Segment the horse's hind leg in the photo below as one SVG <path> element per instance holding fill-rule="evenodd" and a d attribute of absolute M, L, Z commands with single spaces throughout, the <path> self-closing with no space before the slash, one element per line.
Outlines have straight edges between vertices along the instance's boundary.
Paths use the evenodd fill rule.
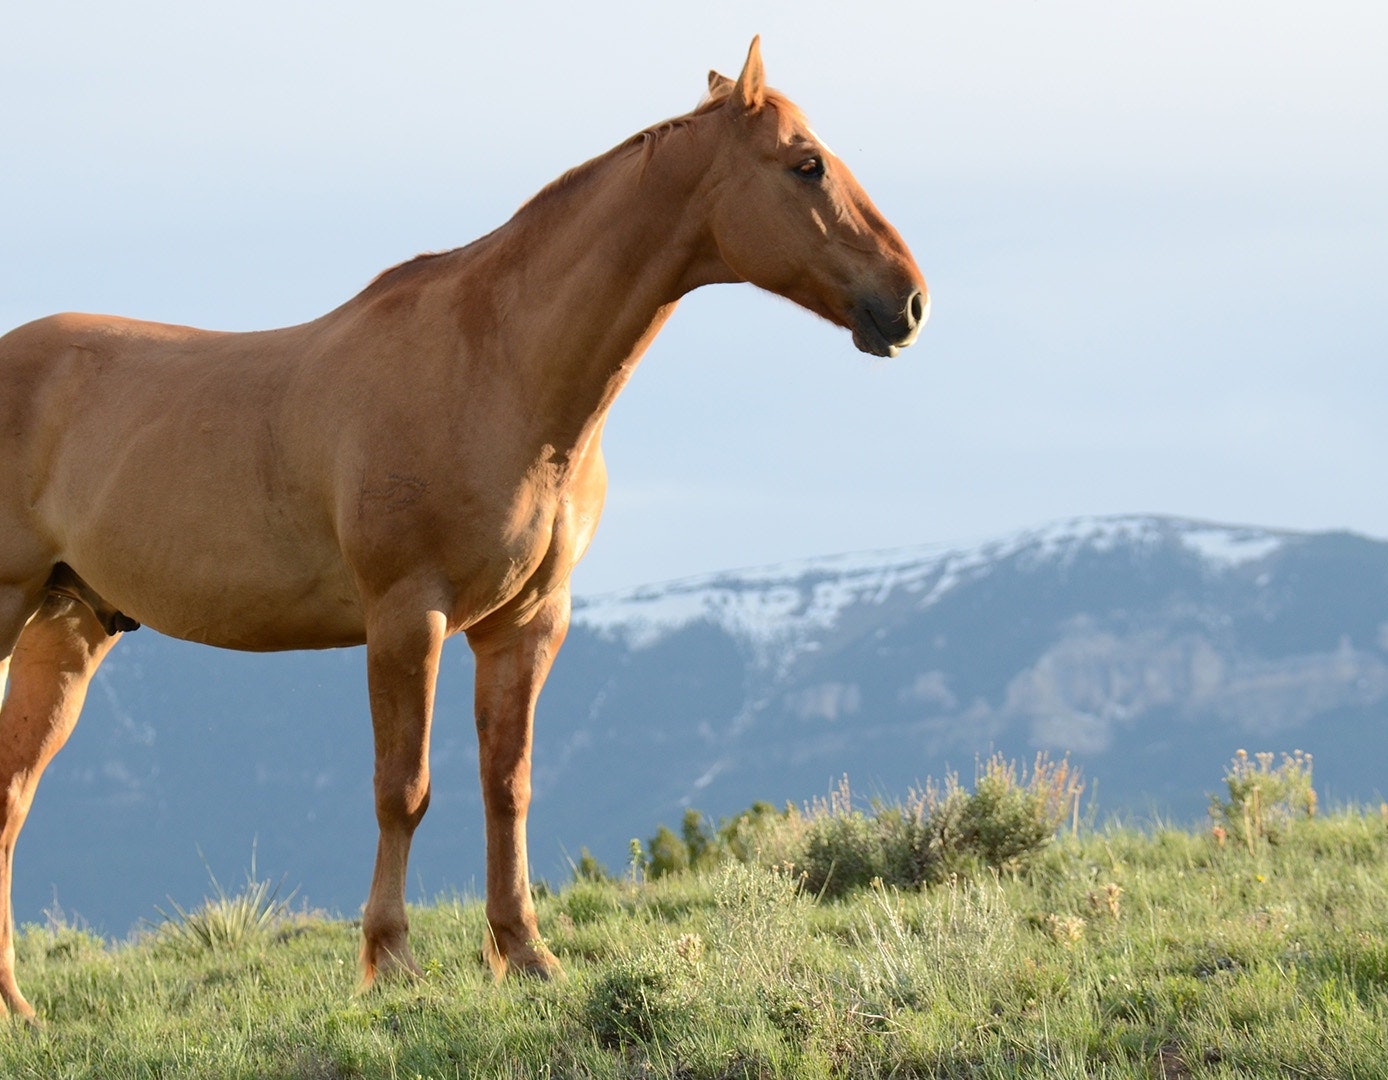
<path fill-rule="evenodd" d="M 78 718 L 92 675 L 119 635 L 108 635 L 90 609 L 68 598 L 49 596 L 21 633 L 13 652 L 8 691 L 0 711 L 0 1016 L 7 1012 L 30 1018 L 35 1013 L 21 993 L 15 978 L 14 928 L 11 893 L 14 848 L 44 768 L 68 738 Z"/>

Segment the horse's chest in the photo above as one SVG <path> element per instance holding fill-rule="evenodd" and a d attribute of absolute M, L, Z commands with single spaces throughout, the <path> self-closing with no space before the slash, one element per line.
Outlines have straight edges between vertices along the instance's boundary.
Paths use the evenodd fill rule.
<path fill-rule="evenodd" d="M 503 608 L 524 609 L 562 589 L 586 547 L 596 521 L 596 511 L 568 489 L 550 489 L 517 496 L 508 513 L 494 521 L 488 535 L 475 537 L 467 551 L 459 550 L 456 565 L 463 570 L 456 583 L 461 603 L 457 621 L 463 625 Z"/>
<path fill-rule="evenodd" d="M 562 588 L 592 535 L 601 505 L 604 474 L 600 464 L 573 469 L 559 467 L 541 453 L 516 471 L 461 468 L 456 471 L 377 467 L 365 470 L 353 489 L 345 554 L 369 592 L 386 593 L 402 581 L 447 582 L 453 596 L 452 624 L 465 628 L 503 609 L 520 612 Z"/>
<path fill-rule="evenodd" d="M 571 491 L 563 489 L 545 495 L 522 507 L 513 530 L 507 530 L 501 538 L 501 545 L 516 573 L 515 586 L 548 592 L 564 584 L 582 552 L 585 511 L 575 504 Z"/>

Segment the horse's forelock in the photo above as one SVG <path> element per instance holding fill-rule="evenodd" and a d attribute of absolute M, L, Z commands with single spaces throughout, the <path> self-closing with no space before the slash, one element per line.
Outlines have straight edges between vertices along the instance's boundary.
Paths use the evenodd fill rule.
<path fill-rule="evenodd" d="M 789 141 L 797 130 L 809 130 L 808 122 L 802 110 L 785 95 L 768 87 L 764 92 L 764 103 L 754 111 L 754 115 L 761 115 L 768 109 L 776 115 L 778 129 L 778 139 L 783 143 Z M 735 86 L 730 80 L 713 88 L 689 117 L 695 117 L 729 105 Z"/>

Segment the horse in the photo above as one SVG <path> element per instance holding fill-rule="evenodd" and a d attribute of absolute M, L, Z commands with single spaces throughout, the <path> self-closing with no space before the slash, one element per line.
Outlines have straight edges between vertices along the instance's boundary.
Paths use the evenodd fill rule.
<path fill-rule="evenodd" d="M 301 326 L 232 334 L 107 316 L 64 313 L 25 324 L 0 338 L 0 675 L 9 677 L 0 717 L 0 1013 L 34 1017 L 16 979 L 11 885 L 15 845 L 44 769 L 74 730 L 91 678 L 118 638 L 141 624 L 188 641 L 251 652 L 366 645 L 378 843 L 361 929 L 361 983 L 420 972 L 410 949 L 405 891 L 408 849 L 430 801 L 429 739 L 441 645 L 461 631 L 472 648 L 486 846 L 484 958 L 494 975 L 562 976 L 561 965 L 541 939 L 529 883 L 526 839 L 535 701 L 569 625 L 571 572 L 592 541 L 607 487 L 600 441 L 610 406 L 681 297 L 704 284 L 750 282 L 849 330 L 859 351 L 892 357 L 915 340 L 929 312 L 927 287 L 905 243 L 789 99 L 767 85 L 758 38 L 735 81 L 710 71 L 707 92 L 694 111 L 648 128 L 548 185 L 497 229 L 462 248 L 419 256 L 384 272 L 344 305 Z"/>

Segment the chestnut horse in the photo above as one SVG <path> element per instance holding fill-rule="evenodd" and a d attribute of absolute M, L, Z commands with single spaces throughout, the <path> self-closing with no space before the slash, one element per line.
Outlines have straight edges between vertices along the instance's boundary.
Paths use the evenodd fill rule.
<path fill-rule="evenodd" d="M 361 930 L 364 985 L 385 971 L 418 972 L 409 947 L 405 892 L 407 852 L 430 798 L 428 746 L 442 642 L 461 630 L 476 657 L 475 714 L 485 815 L 487 958 L 495 974 L 560 975 L 560 965 L 541 940 L 529 888 L 526 842 L 534 703 L 569 624 L 569 576 L 595 531 L 606 488 L 600 439 L 609 407 L 682 295 L 706 283 L 750 281 L 850 330 L 859 350 L 890 357 L 914 340 L 929 310 L 924 282 L 905 244 L 789 100 L 766 86 L 757 40 L 737 81 L 710 73 L 708 97 L 691 113 L 652 127 L 545 188 L 496 231 L 458 250 L 422 256 L 385 272 L 347 304 L 310 323 L 263 333 L 225 333 L 73 313 L 30 322 L 0 339 L 0 657 L 10 679 L 0 721 L 0 1012 L 33 1015 L 15 980 L 10 888 L 14 848 L 43 769 L 72 732 L 93 673 L 122 632 L 143 623 L 175 637 L 238 650 L 274 650 L 366 645 L 379 842 Z"/>

